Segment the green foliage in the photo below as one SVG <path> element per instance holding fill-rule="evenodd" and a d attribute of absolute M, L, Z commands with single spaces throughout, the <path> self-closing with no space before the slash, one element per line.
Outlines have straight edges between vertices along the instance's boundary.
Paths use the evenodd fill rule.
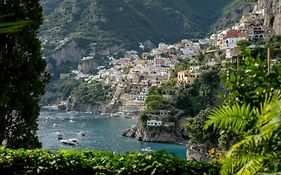
<path fill-rule="evenodd" d="M 277 91 L 272 94 L 270 93 L 258 107 L 250 107 L 250 104 L 239 105 L 239 104 L 228 106 L 229 105 L 224 105 L 212 112 L 206 125 L 207 128 L 212 125 L 220 130 L 224 132 L 233 132 L 241 137 L 241 139 L 233 145 L 227 154 L 222 167 L 221 173 L 223 174 L 252 175 L 260 173 L 281 173 L 281 144 L 281 96 L 280 91 Z"/>
<path fill-rule="evenodd" d="M 147 103 L 146 102 L 146 106 L 147 110 L 163 110 L 164 109 L 164 105 L 163 105 L 162 101 L 154 100 L 155 101 L 151 101 Z"/>
<path fill-rule="evenodd" d="M 75 150 L 62 150 L 58 152 L 45 151 L 41 150 L 26 150 L 22 149 L 18 150 L 12 150 L 0 147 L 0 170 L 1 174 L 19 174 L 23 175 L 32 174 L 58 174 L 62 175 L 73 174 L 99 174 L 114 175 L 118 174 L 123 175 L 127 175 L 131 174 L 134 175 L 157 174 L 161 175 L 168 174 L 209 175 L 217 175 L 219 171 L 219 167 L 216 165 L 206 163 L 190 162 L 179 158 L 173 157 L 164 152 L 159 152 L 144 154 L 137 153 L 117 154 L 110 152 L 105 152 L 101 151 L 99 152 L 84 150 L 86 151 L 79 152 Z"/>
<path fill-rule="evenodd" d="M 156 86 L 150 86 L 148 89 L 148 95 L 155 95 L 159 94 L 158 89 L 158 87 Z"/>
<path fill-rule="evenodd" d="M 149 57 L 148 55 L 146 59 L 149 60 L 154 60 L 155 57 L 151 55 L 149 55 Z"/>
<path fill-rule="evenodd" d="M 201 143 L 209 143 L 216 144 L 219 134 L 212 128 L 207 129 L 209 130 L 204 130 L 204 127 L 206 122 L 208 118 L 208 116 L 211 110 L 211 108 L 206 108 L 205 110 L 201 110 L 199 114 L 194 117 L 187 117 L 185 127 L 186 129 L 189 134 L 190 139 L 191 139 L 194 141 Z"/>
<path fill-rule="evenodd" d="M 113 94 L 110 94 L 111 90 L 112 91 L 110 86 L 103 83 L 103 82 L 98 81 L 94 81 L 90 83 L 85 82 L 81 83 L 78 87 L 73 89 L 70 96 L 78 102 L 80 103 L 87 104 L 103 102 L 107 102 L 110 100 L 111 100 Z"/>
<path fill-rule="evenodd" d="M 265 44 L 266 49 L 267 48 L 270 47 L 272 49 L 278 48 L 277 49 L 279 48 L 280 50 L 281 46 L 281 37 L 280 36 L 276 36 L 274 37 L 269 41 Z"/>
<path fill-rule="evenodd" d="M 199 63 L 201 64 L 205 59 L 205 56 L 201 51 L 196 57 Z"/>
<path fill-rule="evenodd" d="M 280 63 L 281 57 L 281 36 L 276 36 L 274 37 L 270 40 L 265 43 L 265 48 L 270 48 L 271 53 L 271 57 L 277 59 Z M 267 56 L 267 52 L 265 52 L 266 57 Z"/>
<path fill-rule="evenodd" d="M 148 95 L 175 95 L 176 93 L 177 86 L 176 88 L 177 82 L 177 78 L 171 78 L 168 82 L 160 84 L 159 86 L 150 86 L 148 90 Z"/>
<path fill-rule="evenodd" d="M 219 71 L 215 69 L 213 70 L 209 70 L 204 72 L 196 79 L 194 83 L 183 88 L 184 89 L 180 92 L 176 101 L 176 107 L 184 110 L 186 115 L 193 116 L 197 115 L 201 110 L 203 110 L 209 106 L 213 106 L 216 105 L 216 93 L 218 89 L 220 82 L 220 80 Z"/>
<path fill-rule="evenodd" d="M 175 72 L 178 72 L 189 69 L 190 67 L 190 65 L 191 67 L 193 63 L 189 63 L 191 62 L 188 60 L 183 60 L 179 63 L 181 64 L 176 65 Z"/>
<path fill-rule="evenodd" d="M 166 108 L 167 106 L 167 102 L 163 96 L 161 95 L 148 95 L 145 101 L 146 106 L 147 110 L 162 110 Z"/>
<path fill-rule="evenodd" d="M 269 74 L 267 71 L 266 61 L 259 57 L 253 58 L 251 50 L 247 49 L 242 51 L 243 58 L 239 66 L 238 70 L 229 70 L 225 85 L 229 88 L 229 95 L 226 103 L 210 113 L 209 120 L 204 127 L 208 128 L 211 126 L 221 130 L 221 140 L 224 136 L 226 138 L 230 148 L 223 163 L 221 174 L 245 174 L 249 175 L 262 173 L 276 173 L 281 171 L 280 157 L 281 153 L 280 145 L 281 141 L 280 133 L 281 129 L 281 111 L 280 107 L 281 103 L 281 96 L 280 92 L 281 84 L 281 77 L 280 64 L 275 64 Z"/>
<path fill-rule="evenodd" d="M 67 100 L 73 90 L 78 88 L 78 87 L 82 82 L 79 80 L 69 77 L 71 78 L 55 80 L 50 81 L 46 87 L 47 91 L 40 101 L 40 103 L 44 105 L 55 104 L 59 103 L 59 102 Z"/>
<path fill-rule="evenodd" d="M 228 70 L 228 74 L 226 78 L 226 86 L 229 90 L 228 98 L 228 102 L 232 104 L 238 103 L 241 104 L 250 104 L 253 106 L 259 106 L 260 103 L 264 101 L 266 94 L 273 91 L 275 89 L 281 89 L 281 75 L 280 64 L 274 65 L 270 74 L 267 73 L 267 62 L 259 57 L 255 58 L 253 57 L 250 49 L 242 50 L 242 55 L 243 57 L 241 61 L 241 65 L 239 67 L 238 71 L 233 69 Z"/>
<path fill-rule="evenodd" d="M 251 45 L 251 43 L 247 40 L 240 40 L 238 41 L 237 41 L 236 45 L 241 48 L 245 48 L 244 49 Z"/>
<path fill-rule="evenodd" d="M 142 123 L 146 124 L 146 123 L 149 118 L 149 116 L 144 113 L 141 113 L 140 118 L 142 122 Z"/>
<path fill-rule="evenodd" d="M 3 33 L 14 33 L 19 31 L 29 23 L 26 21 L 18 21 L 16 22 L 12 22 L 0 23 L 0 34 Z"/>
<path fill-rule="evenodd" d="M 40 108 L 38 103 L 40 94 L 41 96 L 44 92 L 44 87 L 49 78 L 48 74 L 45 71 L 46 63 L 41 56 L 41 48 L 39 39 L 36 37 L 38 29 L 42 22 L 42 10 L 38 0 L 22 1 L 7 0 L 0 3 L 0 24 L 8 24 L 3 26 L 13 29 L 7 33 L 0 33 L 0 71 L 1 69 L 0 78 L 0 145 L 4 139 L 6 147 L 19 148 L 19 147 L 30 148 L 40 147 L 39 141 L 36 135 L 37 125 L 37 120 Z"/>

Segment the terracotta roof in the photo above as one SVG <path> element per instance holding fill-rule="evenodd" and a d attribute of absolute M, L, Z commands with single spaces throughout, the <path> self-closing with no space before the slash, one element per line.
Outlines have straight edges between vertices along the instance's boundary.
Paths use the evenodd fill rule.
<path fill-rule="evenodd" d="M 238 31 L 234 29 L 229 29 L 231 30 L 228 30 L 225 37 L 226 39 L 231 38 L 237 38 L 238 36 Z"/>
<path fill-rule="evenodd" d="M 229 29 L 231 30 L 228 30 L 226 34 L 225 39 L 232 38 L 243 38 L 243 37 L 247 38 L 247 33 L 243 31 L 239 31 L 234 29 Z"/>

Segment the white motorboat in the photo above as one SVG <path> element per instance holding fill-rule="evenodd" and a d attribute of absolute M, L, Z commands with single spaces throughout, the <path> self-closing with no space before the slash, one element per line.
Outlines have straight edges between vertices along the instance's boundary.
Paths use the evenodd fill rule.
<path fill-rule="evenodd" d="M 61 143 L 67 145 L 74 146 L 78 145 L 78 140 L 76 139 L 70 139 L 66 140 L 61 140 Z"/>
<path fill-rule="evenodd" d="M 148 147 L 140 150 L 145 153 L 149 152 L 153 152 L 155 150 L 151 149 L 151 147 Z"/>

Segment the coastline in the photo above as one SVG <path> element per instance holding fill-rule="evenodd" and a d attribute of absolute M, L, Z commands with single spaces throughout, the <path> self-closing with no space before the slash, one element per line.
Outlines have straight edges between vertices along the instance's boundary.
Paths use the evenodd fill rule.
<path fill-rule="evenodd" d="M 174 153 L 178 156 L 184 159 L 186 158 L 185 152 L 186 148 L 184 146 L 172 143 L 148 142 L 140 142 L 135 139 L 122 137 L 121 134 L 125 129 L 132 126 L 135 122 L 131 119 L 119 117 L 102 116 L 89 113 L 89 114 L 82 112 L 70 112 L 58 110 L 42 110 L 38 122 L 39 126 L 38 135 L 43 144 L 43 148 L 46 149 L 59 150 L 60 148 L 64 148 L 69 149 L 74 147 L 62 145 L 60 141 L 57 140 L 57 130 L 59 129 L 63 135 L 64 139 L 75 138 L 79 139 L 79 144 L 73 148 L 80 150 L 88 149 L 97 150 L 105 150 L 114 151 L 119 153 L 134 152 L 141 152 L 141 148 L 142 149 L 149 147 L 156 151 L 161 150 L 165 150 L 170 153 Z M 84 138 L 77 134 L 82 131 L 85 133 Z"/>

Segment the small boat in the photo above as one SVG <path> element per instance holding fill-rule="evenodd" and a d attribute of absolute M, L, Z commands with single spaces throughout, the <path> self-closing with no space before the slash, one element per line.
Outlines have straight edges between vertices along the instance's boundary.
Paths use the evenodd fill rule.
<path fill-rule="evenodd" d="M 73 123 L 75 121 L 71 119 L 70 122 L 71 123 Z"/>
<path fill-rule="evenodd" d="M 79 132 L 79 135 L 84 136 L 85 136 L 85 133 L 83 132 Z"/>
<path fill-rule="evenodd" d="M 54 123 L 53 126 L 54 127 L 58 126 L 58 124 Z"/>
<path fill-rule="evenodd" d="M 78 145 L 78 140 L 76 139 L 70 139 L 66 140 L 61 140 L 61 143 L 67 145 L 74 146 Z"/>
<path fill-rule="evenodd" d="M 145 153 L 149 152 L 153 152 L 155 150 L 151 149 L 151 147 L 148 147 L 140 150 Z"/>

